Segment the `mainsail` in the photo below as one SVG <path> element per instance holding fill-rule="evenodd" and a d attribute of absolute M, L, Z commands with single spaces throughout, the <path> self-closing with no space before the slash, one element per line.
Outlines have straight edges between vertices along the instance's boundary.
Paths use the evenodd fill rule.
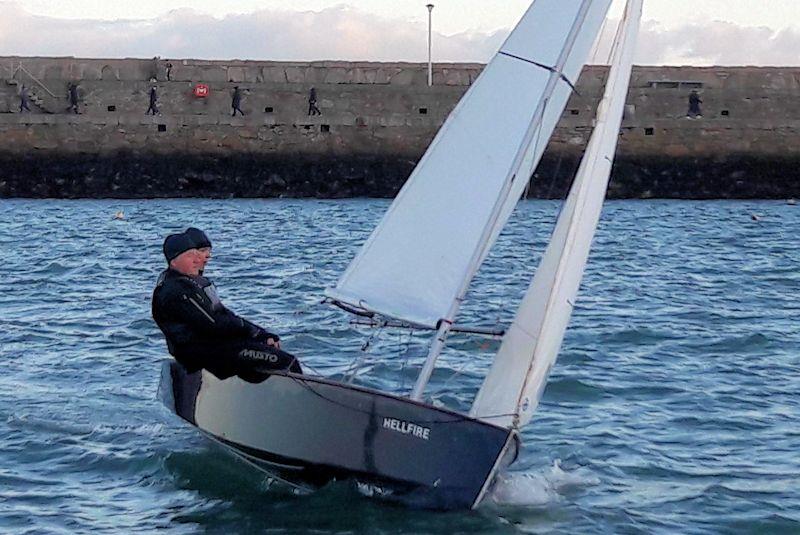
<path fill-rule="evenodd" d="M 451 322 L 467 286 L 512 211 L 547 144 L 603 22 L 612 0 L 536 0 L 452 113 L 383 218 L 334 288 L 326 289 L 326 295 L 340 303 L 433 329 L 442 318 Z"/>
<path fill-rule="evenodd" d="M 577 175 L 558 220 L 553 235 L 534 278 L 511 326 L 507 331 L 492 367 L 472 407 L 471 416 L 485 419 L 499 425 L 520 427 L 530 420 L 539 402 L 550 371 L 559 351 L 579 287 L 606 192 L 624 109 L 632 66 L 632 62 L 642 9 L 642 0 L 629 0 L 617 37 L 605 93 L 598 110 L 596 125 Z"/>

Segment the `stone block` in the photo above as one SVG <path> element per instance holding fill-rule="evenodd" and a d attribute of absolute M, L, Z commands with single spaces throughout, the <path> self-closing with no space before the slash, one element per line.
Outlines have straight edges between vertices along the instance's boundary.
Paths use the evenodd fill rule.
<path fill-rule="evenodd" d="M 81 140 L 77 142 L 76 148 L 79 152 L 84 153 L 92 153 L 97 152 L 98 146 L 97 142 L 86 140 Z"/>
<path fill-rule="evenodd" d="M 392 75 L 398 71 L 396 69 L 390 70 L 387 68 L 378 68 L 375 72 L 375 84 L 390 84 Z"/>
<path fill-rule="evenodd" d="M 221 140 L 219 140 L 218 145 L 219 147 L 231 150 L 235 152 L 239 152 L 245 149 L 245 144 L 238 136 L 232 135 L 226 135 L 228 136 L 223 136 Z"/>
<path fill-rule="evenodd" d="M 161 122 L 161 117 L 155 116 L 145 116 L 139 118 L 138 124 L 140 125 L 155 126 Z"/>
<path fill-rule="evenodd" d="M 305 70 L 305 83 L 312 84 L 317 84 L 326 83 L 327 70 L 323 68 L 319 67 L 310 67 Z"/>
<path fill-rule="evenodd" d="M 284 69 L 285 75 L 285 81 L 288 81 L 290 83 L 305 83 L 305 73 L 303 68 L 297 67 L 288 67 Z"/>
<path fill-rule="evenodd" d="M 142 118 L 142 114 L 136 114 L 126 113 L 124 114 L 119 114 L 117 117 L 117 122 L 119 126 L 140 125 Z"/>
<path fill-rule="evenodd" d="M 229 82 L 233 82 L 242 83 L 246 81 L 246 70 L 244 67 L 240 67 L 228 67 L 227 72 L 227 78 Z"/>
<path fill-rule="evenodd" d="M 101 70 L 101 79 L 105 81 L 115 80 L 119 80 L 119 75 L 117 69 L 110 65 L 104 65 Z"/>
<path fill-rule="evenodd" d="M 102 74 L 101 69 L 93 65 L 84 65 L 81 70 L 81 80 L 86 80 L 93 81 L 102 80 Z"/>
<path fill-rule="evenodd" d="M 467 76 L 465 80 L 465 74 L 463 71 L 456 69 L 443 69 L 442 74 L 444 78 L 445 85 L 451 86 L 455 86 L 468 85 L 469 81 Z"/>
<path fill-rule="evenodd" d="M 414 69 L 402 69 L 397 72 L 391 76 L 390 83 L 393 85 L 402 85 L 407 86 L 413 84 L 415 79 L 415 74 L 416 74 Z"/>
<path fill-rule="evenodd" d="M 427 69 L 421 69 L 413 71 L 413 79 L 411 85 L 416 86 L 427 86 Z"/>
<path fill-rule="evenodd" d="M 261 68 L 253 66 L 247 66 L 244 71 L 244 83 L 253 84 L 260 83 L 263 81 L 261 77 Z"/>
<path fill-rule="evenodd" d="M 38 138 L 33 141 L 33 148 L 40 150 L 53 150 L 61 148 L 62 144 L 58 141 L 52 139 L 44 138 Z"/>
<path fill-rule="evenodd" d="M 196 69 L 196 77 L 191 79 L 204 82 L 228 82 L 227 70 L 222 66 L 205 66 Z"/>
<path fill-rule="evenodd" d="M 374 84 L 376 75 L 375 69 L 361 67 L 353 69 L 351 76 L 352 76 L 352 82 L 356 84 Z"/>
<path fill-rule="evenodd" d="M 67 78 L 66 74 L 64 70 L 61 65 L 55 64 L 57 65 L 51 65 L 45 68 L 43 79 L 46 80 L 63 80 Z"/>
<path fill-rule="evenodd" d="M 672 157 L 683 157 L 691 155 L 691 150 L 686 145 L 680 144 L 668 144 L 663 146 L 663 151 L 665 155 Z"/>
<path fill-rule="evenodd" d="M 579 135 L 574 135 L 576 136 L 571 136 L 567 141 L 568 146 L 569 145 L 576 146 L 580 146 L 585 145 L 586 141 L 584 137 Z"/>
<path fill-rule="evenodd" d="M 173 68 L 171 71 L 171 81 L 176 82 L 209 81 L 205 80 L 198 76 L 200 74 L 197 69 L 192 67 L 177 65 L 173 61 Z"/>
<path fill-rule="evenodd" d="M 379 122 L 380 126 L 391 127 L 399 127 L 407 125 L 407 115 L 399 113 L 393 113 L 386 116 L 386 115 L 379 117 Z"/>
<path fill-rule="evenodd" d="M 261 70 L 261 75 L 265 83 L 286 83 L 287 79 L 285 71 L 282 67 L 275 66 L 273 67 L 263 67 Z"/>
<path fill-rule="evenodd" d="M 348 69 L 342 68 L 333 68 L 328 70 L 325 76 L 324 82 L 328 84 L 343 84 L 348 82 L 350 78 Z"/>

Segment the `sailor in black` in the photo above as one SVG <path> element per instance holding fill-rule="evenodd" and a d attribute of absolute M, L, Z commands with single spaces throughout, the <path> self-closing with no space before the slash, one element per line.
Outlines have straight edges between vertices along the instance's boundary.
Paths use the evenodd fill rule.
<path fill-rule="evenodd" d="M 235 375 L 281 370 L 302 373 L 299 363 L 295 357 L 281 350 L 278 336 L 238 316 L 223 305 L 212 282 L 199 273 L 207 260 L 198 249 L 197 236 L 191 232 L 169 235 L 164 243 L 164 254 L 170 266 L 160 276 L 153 294 L 152 309 L 153 317 L 165 336 L 170 353 L 191 372 L 204 368 L 223 379 Z"/>

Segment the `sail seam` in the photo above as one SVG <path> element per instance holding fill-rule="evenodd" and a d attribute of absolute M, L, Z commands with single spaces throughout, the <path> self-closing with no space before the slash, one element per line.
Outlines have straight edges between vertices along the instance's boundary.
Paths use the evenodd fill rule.
<path fill-rule="evenodd" d="M 554 67 L 520 56 L 509 53 L 501 50 L 498 54 L 525 62 L 533 65 L 558 75 L 560 79 L 564 81 L 573 91 L 577 93 L 577 90 L 574 83 L 561 71 Z"/>

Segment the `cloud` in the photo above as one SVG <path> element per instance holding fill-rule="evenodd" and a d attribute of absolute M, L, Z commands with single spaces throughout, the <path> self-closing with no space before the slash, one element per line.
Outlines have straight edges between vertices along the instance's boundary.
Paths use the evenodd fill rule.
<path fill-rule="evenodd" d="M 177 57 L 215 59 L 314 60 L 329 59 L 387 61 L 425 61 L 427 56 L 427 27 L 405 20 L 377 17 L 367 12 L 340 5 L 317 12 L 264 9 L 250 14 L 233 14 L 218 18 L 189 9 L 180 9 L 154 19 L 105 21 L 62 19 L 31 15 L 16 3 L 0 1 L 3 17 L 0 21 L 0 55 L 27 55 L 93 57 Z M 800 46 L 800 30 L 786 29 L 778 32 L 762 27 L 744 27 L 720 21 L 666 28 L 654 22 L 646 22 L 642 27 L 637 64 L 710 65 L 797 65 Z M 490 33 L 468 32 L 451 35 L 435 34 L 434 53 L 437 61 L 487 61 L 507 36 L 508 30 Z M 613 36 L 615 24 L 608 24 L 602 42 L 607 44 Z M 602 46 L 593 59 L 601 62 L 605 56 Z"/>
<path fill-rule="evenodd" d="M 783 66 L 800 64 L 800 56 L 796 53 L 800 48 L 800 30 L 789 28 L 777 31 L 764 27 L 745 27 L 727 22 L 714 21 L 701 24 L 687 24 L 671 30 L 651 21 L 644 25 L 637 55 L 637 62 L 642 64 L 701 65 L 740 65 Z"/>

